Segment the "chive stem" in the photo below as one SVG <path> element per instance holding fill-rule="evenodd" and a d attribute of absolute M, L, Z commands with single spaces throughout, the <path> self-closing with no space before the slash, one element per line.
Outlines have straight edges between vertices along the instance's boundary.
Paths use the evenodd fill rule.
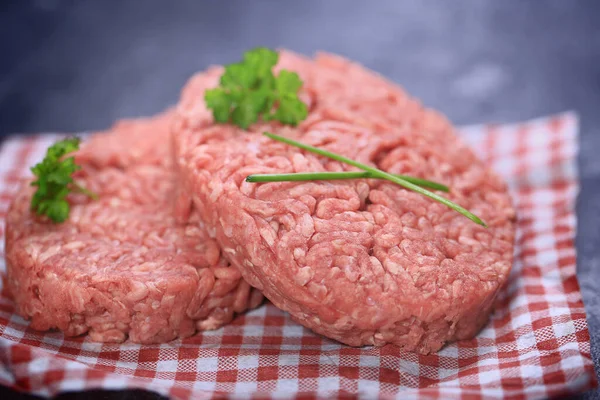
<path fill-rule="evenodd" d="M 81 193 L 82 193 L 94 200 L 98 200 L 99 196 L 95 193 L 84 187 L 75 182 L 72 182 L 71 184 L 73 188 Z"/>
<path fill-rule="evenodd" d="M 361 171 L 346 171 L 342 172 L 322 172 L 300 173 L 272 174 L 259 174 L 249 175 L 246 179 L 247 182 L 272 182 L 295 181 L 307 181 L 330 180 L 364 179 L 375 178 L 371 172 Z M 416 185 L 446 192 L 450 191 L 448 187 L 442 184 L 435 182 L 410 176 L 393 174 L 398 178 L 403 179 Z"/>
<path fill-rule="evenodd" d="M 373 167 L 366 165 L 338 154 L 321 149 L 284 137 L 267 132 L 263 132 L 264 135 L 274 140 L 311 152 L 358 168 L 373 174 L 373 177 L 384 179 L 392 182 L 437 201 L 458 212 L 481 226 L 487 227 L 487 225 L 478 217 L 469 211 L 455 203 L 441 196 L 420 187 L 406 180 L 385 172 Z"/>

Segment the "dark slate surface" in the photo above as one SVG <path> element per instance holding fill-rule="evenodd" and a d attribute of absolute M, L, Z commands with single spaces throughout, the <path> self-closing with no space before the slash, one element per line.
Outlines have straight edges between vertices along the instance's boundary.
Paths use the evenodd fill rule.
<path fill-rule="evenodd" d="M 370 2 L 357 0 L 301 1 L 180 1 L 2 0 L 0 4 L 0 134 L 47 131 L 76 131 L 104 128 L 119 117 L 152 114 L 175 102 L 182 85 L 192 73 L 210 64 L 235 61 L 244 50 L 257 45 L 282 46 L 308 54 L 320 49 L 344 54 L 395 80 L 428 105 L 440 109 L 458 124 L 514 121 L 567 110 L 579 111 L 582 121 L 580 168 L 582 188 L 578 202 L 578 272 L 586 306 L 597 368 L 600 351 L 600 260 L 600 161 L 595 157 L 600 148 L 600 22 L 600 1 L 406 1 L 394 0 Z"/>

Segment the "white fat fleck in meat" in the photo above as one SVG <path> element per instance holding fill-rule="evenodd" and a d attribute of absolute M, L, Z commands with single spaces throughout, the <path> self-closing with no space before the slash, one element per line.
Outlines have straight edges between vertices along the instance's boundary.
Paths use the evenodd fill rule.
<path fill-rule="evenodd" d="M 51 257 L 55 255 L 60 251 L 62 247 L 60 245 L 56 245 L 49 248 L 45 251 L 40 254 L 38 260 L 42 263 L 49 259 Z"/>
<path fill-rule="evenodd" d="M 85 245 L 83 242 L 79 241 L 74 241 L 69 243 L 68 243 L 63 246 L 63 249 L 68 250 L 76 250 L 81 248 L 85 246 Z"/>
<path fill-rule="evenodd" d="M 269 246 L 273 246 L 277 237 L 274 231 L 269 227 L 264 227 L 259 230 L 260 234 L 267 244 Z"/>
<path fill-rule="evenodd" d="M 296 260 L 298 260 L 306 256 L 306 251 L 302 248 L 298 248 L 300 247 L 293 249 L 293 255 Z"/>
<path fill-rule="evenodd" d="M 135 302 L 139 301 L 147 297 L 149 292 L 147 286 L 142 282 L 134 281 L 130 290 L 126 297 L 127 301 Z"/>
<path fill-rule="evenodd" d="M 385 260 L 383 265 L 387 271 L 388 272 L 394 275 L 398 275 L 400 272 L 402 267 L 397 263 L 389 259 L 388 259 L 386 260 Z"/>
<path fill-rule="evenodd" d="M 223 228 L 223 231 L 226 237 L 232 237 L 233 235 L 233 226 L 231 225 L 226 224 L 224 220 L 222 219 L 220 219 L 220 223 Z"/>
<path fill-rule="evenodd" d="M 304 286 L 312 279 L 314 275 L 314 272 L 310 267 L 306 266 L 299 269 L 295 277 L 295 281 L 298 285 L 303 286 Z"/>

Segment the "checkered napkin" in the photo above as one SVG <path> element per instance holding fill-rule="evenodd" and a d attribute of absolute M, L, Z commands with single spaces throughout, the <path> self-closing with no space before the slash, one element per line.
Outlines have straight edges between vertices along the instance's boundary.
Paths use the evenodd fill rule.
<path fill-rule="evenodd" d="M 26 321 L 14 313 L 14 307 L 4 292 L 0 300 L 0 383 L 22 391 L 48 396 L 61 392 L 98 388 L 110 389 L 145 388 L 178 399 L 229 396 L 235 398 L 269 397 L 282 398 L 306 396 L 311 397 L 409 398 L 418 397 L 447 399 L 483 395 L 487 398 L 544 398 L 582 391 L 596 386 L 585 312 L 576 276 L 575 227 L 574 205 L 578 187 L 576 164 L 578 123 L 575 114 L 564 114 L 514 125 L 468 127 L 461 130 L 462 135 L 491 166 L 509 182 L 519 216 L 514 268 L 489 324 L 475 339 L 449 345 L 437 354 L 424 356 L 401 351 L 396 346 L 352 348 L 319 336 L 293 322 L 287 314 L 268 304 L 237 318 L 224 329 L 161 345 L 101 344 L 91 342 L 86 338 L 66 339 L 59 333 L 41 333 L 30 330 Z M 0 214 L 4 216 L 18 180 L 57 136 L 47 135 L 5 140 L 0 152 Z"/>

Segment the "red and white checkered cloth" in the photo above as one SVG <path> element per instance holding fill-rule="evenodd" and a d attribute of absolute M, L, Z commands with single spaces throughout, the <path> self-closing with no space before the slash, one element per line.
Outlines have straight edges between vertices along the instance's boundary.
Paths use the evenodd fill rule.
<path fill-rule="evenodd" d="M 14 313 L 14 307 L 4 292 L 0 300 L 0 383 L 24 391 L 47 396 L 61 392 L 98 388 L 110 389 L 143 388 L 179 399 L 211 397 L 228 394 L 236 398 L 267 397 L 286 398 L 304 395 L 319 397 L 404 398 L 421 397 L 445 399 L 483 395 L 487 398 L 543 398 L 583 391 L 597 385 L 590 349 L 589 335 L 583 303 L 576 275 L 576 255 L 574 241 L 576 222 L 574 207 L 578 186 L 576 166 L 578 123 L 575 114 L 566 114 L 514 125 L 468 127 L 461 130 L 462 135 L 490 165 L 510 183 L 519 218 L 514 268 L 489 324 L 475 339 L 449 345 L 437 354 L 425 356 L 404 352 L 391 345 L 380 348 L 352 348 L 316 335 L 293 322 L 287 314 L 268 304 L 236 319 L 223 329 L 163 345 L 111 344 L 92 343 L 85 338 L 67 339 L 59 333 L 39 333 L 28 328 L 27 322 Z M 57 136 L 42 136 L 5 140 L 0 153 L 0 214 L 4 216 L 18 180 Z"/>

